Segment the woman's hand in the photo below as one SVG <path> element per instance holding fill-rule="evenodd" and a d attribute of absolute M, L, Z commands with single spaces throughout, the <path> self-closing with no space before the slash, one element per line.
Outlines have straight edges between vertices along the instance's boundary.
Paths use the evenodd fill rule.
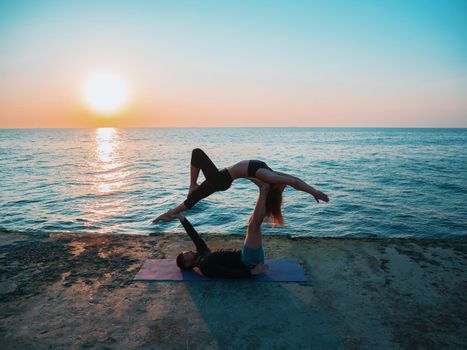
<path fill-rule="evenodd" d="M 329 202 L 329 197 L 327 195 L 320 191 L 316 191 L 312 194 L 313 196 L 317 202 L 318 204 L 319 202 L 319 200 L 321 200 L 325 202 Z"/>

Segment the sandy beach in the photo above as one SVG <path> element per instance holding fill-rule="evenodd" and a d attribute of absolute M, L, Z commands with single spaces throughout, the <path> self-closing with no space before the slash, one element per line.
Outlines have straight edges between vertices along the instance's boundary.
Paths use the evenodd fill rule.
<path fill-rule="evenodd" d="M 467 239 L 426 240 L 404 239 L 293 239 L 286 237 L 266 237 L 264 242 L 267 258 L 299 258 L 311 282 L 305 284 L 233 282 L 183 283 L 155 283 L 133 282 L 132 278 L 147 258 L 174 258 L 180 249 L 191 249 L 191 242 L 182 234 L 158 234 L 151 236 L 57 234 L 42 236 L 3 232 L 0 236 L 0 341 L 3 349 L 86 349 L 381 349 L 462 349 L 467 343 Z M 206 239 L 211 248 L 238 248 L 243 238 L 218 235 Z"/>

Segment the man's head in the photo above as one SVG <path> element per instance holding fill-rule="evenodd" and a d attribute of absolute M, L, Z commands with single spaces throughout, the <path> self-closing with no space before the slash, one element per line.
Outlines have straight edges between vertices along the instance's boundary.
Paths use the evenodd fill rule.
<path fill-rule="evenodd" d="M 197 252 L 189 251 L 185 251 L 178 254 L 176 261 L 178 267 L 183 270 L 188 270 L 193 268 L 198 265 L 199 255 Z"/>

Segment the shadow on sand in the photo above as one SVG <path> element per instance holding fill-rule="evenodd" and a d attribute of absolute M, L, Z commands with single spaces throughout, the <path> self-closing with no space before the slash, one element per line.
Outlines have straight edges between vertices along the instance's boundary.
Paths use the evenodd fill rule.
<path fill-rule="evenodd" d="M 239 281 L 233 282 L 219 282 L 187 283 L 186 287 L 199 313 L 215 343 L 213 347 L 225 349 L 345 349 L 343 344 L 331 321 L 321 311 L 317 300 L 313 295 L 310 285 L 272 283 Z"/>

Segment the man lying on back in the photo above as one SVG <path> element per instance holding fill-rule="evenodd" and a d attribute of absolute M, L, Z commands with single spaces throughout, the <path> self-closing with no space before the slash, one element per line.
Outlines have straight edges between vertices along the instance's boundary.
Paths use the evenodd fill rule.
<path fill-rule="evenodd" d="M 237 278 L 246 277 L 263 273 L 268 270 L 268 266 L 264 264 L 264 252 L 262 246 L 262 239 L 261 226 L 266 214 L 266 198 L 270 185 L 254 178 L 249 179 L 259 186 L 259 194 L 254 211 L 249 221 L 245 239 L 241 250 L 223 250 L 211 251 L 188 220 L 180 213 L 176 215 L 196 247 L 196 251 L 185 251 L 180 253 L 177 257 L 177 265 L 183 270 L 188 270 L 198 267 L 204 275 L 211 277 L 228 278 Z"/>

